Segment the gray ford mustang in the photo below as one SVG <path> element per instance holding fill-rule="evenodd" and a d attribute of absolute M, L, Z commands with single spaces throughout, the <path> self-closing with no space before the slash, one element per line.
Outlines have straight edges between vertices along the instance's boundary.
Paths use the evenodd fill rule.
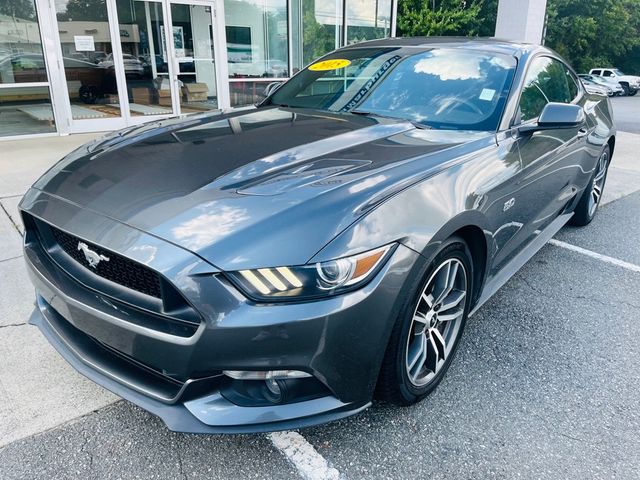
<path fill-rule="evenodd" d="M 343 418 L 368 408 L 374 396 L 404 406 L 418 401 L 435 389 L 453 360 L 466 320 L 567 222 L 586 226 L 596 213 L 615 145 L 615 132 L 608 98 L 587 94 L 572 69 L 555 53 L 543 47 L 479 39 L 394 38 L 355 45 L 332 52 L 277 87 L 256 107 L 186 117 L 128 129 L 81 147 L 64 158 L 33 185 L 20 204 L 25 226 L 25 259 L 36 290 L 37 306 L 30 320 L 74 367 L 97 383 L 162 418 L 170 429 L 187 432 L 249 432 L 296 428 Z"/>

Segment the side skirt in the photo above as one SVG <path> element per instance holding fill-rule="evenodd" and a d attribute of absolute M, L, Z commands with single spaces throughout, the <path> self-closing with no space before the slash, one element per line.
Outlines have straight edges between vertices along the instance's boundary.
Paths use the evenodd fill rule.
<path fill-rule="evenodd" d="M 485 303 L 514 275 L 564 226 L 573 215 L 573 211 L 559 216 L 542 231 L 538 232 L 536 237 L 502 269 L 493 277 L 487 282 L 478 301 L 469 315 L 473 315 Z"/>

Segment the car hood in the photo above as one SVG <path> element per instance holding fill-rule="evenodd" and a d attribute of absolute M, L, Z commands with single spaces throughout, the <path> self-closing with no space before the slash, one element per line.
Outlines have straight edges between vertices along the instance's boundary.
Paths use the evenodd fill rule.
<path fill-rule="evenodd" d="M 36 182 L 35 188 L 190 250 L 220 269 L 236 269 L 304 263 L 345 228 L 391 195 L 449 160 L 465 153 L 460 147 L 471 142 L 492 142 L 494 137 L 488 133 L 444 131 L 417 129 L 409 122 L 344 114 L 270 107 L 176 119 L 123 131 L 79 149 L 61 161 Z"/>

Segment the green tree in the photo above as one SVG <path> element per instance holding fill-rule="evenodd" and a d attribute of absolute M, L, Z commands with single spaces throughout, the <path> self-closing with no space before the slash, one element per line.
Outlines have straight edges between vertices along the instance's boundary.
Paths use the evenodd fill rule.
<path fill-rule="evenodd" d="M 491 37 L 495 35 L 496 19 L 497 21 L 498 0 L 482 0 L 475 3 L 479 4 L 479 12 L 476 18 L 476 26 L 475 30 L 478 36 L 485 37 Z"/>
<path fill-rule="evenodd" d="M 446 0 L 400 0 L 397 27 L 399 35 L 406 36 L 467 35 L 477 35 L 478 19 L 483 1 Z"/>
<path fill-rule="evenodd" d="M 640 48 L 640 0 L 591 0 L 587 2 L 579 0 L 549 0 L 547 7 L 547 29 L 545 44 L 559 53 L 572 63 L 577 71 L 586 71 L 596 66 L 618 66 L 624 69 L 629 57 L 636 57 Z"/>

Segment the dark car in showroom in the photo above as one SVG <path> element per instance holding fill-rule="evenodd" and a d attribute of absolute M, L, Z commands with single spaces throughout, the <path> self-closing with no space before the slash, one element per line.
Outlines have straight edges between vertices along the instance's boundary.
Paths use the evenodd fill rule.
<path fill-rule="evenodd" d="M 369 407 L 374 397 L 405 406 L 424 398 L 439 384 L 453 359 L 467 319 L 567 222 L 586 226 L 595 216 L 616 142 L 609 98 L 588 94 L 567 62 L 547 48 L 487 39 L 393 38 L 352 45 L 328 54 L 278 86 L 257 106 L 166 120 L 120 131 L 75 150 L 43 175 L 26 194 L 20 205 L 25 227 L 25 260 L 36 291 L 36 307 L 30 320 L 77 370 L 97 383 L 160 417 L 171 430 L 206 433 L 254 432 L 303 427 L 346 417 Z"/>

